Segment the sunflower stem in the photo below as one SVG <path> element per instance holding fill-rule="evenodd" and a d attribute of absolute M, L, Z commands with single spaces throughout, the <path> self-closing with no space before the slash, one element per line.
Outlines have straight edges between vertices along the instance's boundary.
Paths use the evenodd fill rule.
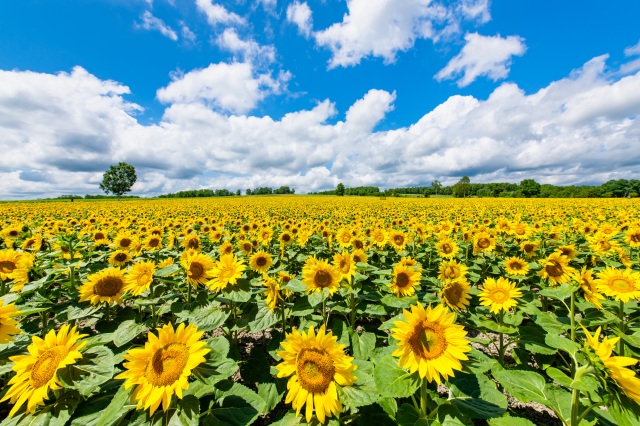
<path fill-rule="evenodd" d="M 187 297 L 187 302 L 189 306 L 189 309 L 191 309 L 192 295 L 192 285 L 188 283 L 187 284 L 188 288 Z"/>
<path fill-rule="evenodd" d="M 421 412 L 424 418 L 428 415 L 429 396 L 428 395 L 428 384 L 427 380 L 423 378 L 421 386 L 420 405 Z"/>
<path fill-rule="evenodd" d="M 505 351 L 504 340 L 504 333 L 500 332 L 502 333 L 499 333 L 499 361 L 500 365 L 504 365 L 504 355 Z M 500 310 L 499 321 L 501 328 L 503 325 L 504 313 L 504 309 Z"/>
<path fill-rule="evenodd" d="M 0 295 L 4 296 L 6 293 L 5 281 L 1 278 L 0 277 L 0 282 L 1 286 Z"/>
<path fill-rule="evenodd" d="M 105 313 L 106 321 L 109 322 L 110 320 L 110 304 L 108 301 L 106 304 Z"/>
<path fill-rule="evenodd" d="M 578 422 L 578 418 L 579 396 L 580 392 L 579 390 L 574 388 L 572 391 L 571 414 L 570 422 L 570 426 L 576 426 L 579 424 Z"/>
<path fill-rule="evenodd" d="M 619 311 L 620 329 L 623 336 L 625 332 L 624 315 L 624 303 L 621 299 L 619 302 Z M 619 345 L 618 353 L 620 356 L 624 356 L 624 341 L 621 337 L 618 343 Z"/>

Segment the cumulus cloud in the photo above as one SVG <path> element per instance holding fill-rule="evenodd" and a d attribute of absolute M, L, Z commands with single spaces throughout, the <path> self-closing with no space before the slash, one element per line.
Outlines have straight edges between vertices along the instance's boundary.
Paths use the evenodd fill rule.
<path fill-rule="evenodd" d="M 207 18 L 208 23 L 214 27 L 221 24 L 238 24 L 242 25 L 246 24 L 246 20 L 240 16 L 227 10 L 224 6 L 214 3 L 213 0 L 196 0 L 196 6 Z"/>
<path fill-rule="evenodd" d="M 430 0 L 406 0 L 401 2 L 393 0 L 347 0 L 348 11 L 341 22 L 337 22 L 325 29 L 314 33 L 315 40 L 318 46 L 329 48 L 333 54 L 329 62 L 329 68 L 352 66 L 359 64 L 362 59 L 368 56 L 381 57 L 387 63 L 395 62 L 397 52 L 410 50 L 418 39 L 431 39 L 435 41 L 448 38 L 460 31 L 460 21 L 471 20 L 483 23 L 490 19 L 488 0 L 461 0 L 447 6 Z"/>
<path fill-rule="evenodd" d="M 298 27 L 298 31 L 303 35 L 307 37 L 311 35 L 312 28 L 313 24 L 312 19 L 312 11 L 306 2 L 301 3 L 296 0 L 287 7 L 286 16 L 287 21 L 293 23 Z"/>
<path fill-rule="evenodd" d="M 269 94 L 282 92 L 290 75 L 283 73 L 275 78 L 269 73 L 257 74 L 250 62 L 223 63 L 211 64 L 203 69 L 196 69 L 184 74 L 174 75 L 174 80 L 167 86 L 157 91 L 157 99 L 164 103 L 188 103 L 201 102 L 228 112 L 243 114 L 255 108 L 257 104 Z"/>
<path fill-rule="evenodd" d="M 451 59 L 445 67 L 436 74 L 435 78 L 439 81 L 461 77 L 457 82 L 459 87 L 466 87 L 481 76 L 486 76 L 495 81 L 506 78 L 510 70 L 512 56 L 522 56 L 526 50 L 524 39 L 518 36 L 510 36 L 503 38 L 499 36 L 483 36 L 477 33 L 465 34 L 466 44 L 458 55 Z"/>
<path fill-rule="evenodd" d="M 183 87 L 167 85 L 165 102 L 170 102 L 158 124 L 143 125 L 135 118 L 141 107 L 124 100 L 130 90 L 121 83 L 101 80 L 79 67 L 68 73 L 51 74 L 0 70 L 0 172 L 0 195 L 11 198 L 97 193 L 103 170 L 121 160 L 135 165 L 139 176 L 133 192 L 148 195 L 202 187 L 241 189 L 263 186 L 293 185 L 299 193 L 333 188 L 340 180 L 348 186 L 377 185 L 384 188 L 427 184 L 436 178 L 450 185 L 466 174 L 475 182 L 512 181 L 532 178 L 544 183 L 573 184 L 602 182 L 614 178 L 631 178 L 640 173 L 640 151 L 636 148 L 640 135 L 640 73 L 617 77 L 606 70 L 607 55 L 594 58 L 576 71 L 534 93 L 526 93 L 514 83 L 503 83 L 485 99 L 454 95 L 409 126 L 383 131 L 374 129 L 399 100 L 394 93 L 372 88 L 345 111 L 338 111 L 331 99 L 323 100 L 310 109 L 291 112 L 278 119 L 225 112 L 211 105 L 211 99 L 221 98 L 202 69 L 180 77 Z M 235 71 L 245 73 L 245 80 L 255 79 L 247 65 L 226 64 Z M 213 87 L 203 100 L 192 87 L 201 87 L 201 79 Z"/>
<path fill-rule="evenodd" d="M 271 45 L 263 46 L 253 40 L 242 40 L 235 28 L 226 28 L 224 32 L 217 37 L 216 42 L 222 48 L 240 56 L 242 60 L 254 63 L 262 63 L 266 65 L 273 63 L 276 58 L 276 52 L 275 47 Z"/>
<path fill-rule="evenodd" d="M 178 41 L 178 35 L 172 28 L 167 25 L 160 19 L 156 17 L 149 11 L 145 11 L 141 17 L 141 22 L 136 24 L 136 27 L 148 30 L 152 30 L 159 31 L 163 35 L 168 38 L 174 41 Z"/>
<path fill-rule="evenodd" d="M 182 21 L 181 26 L 181 34 L 182 38 L 186 43 L 191 44 L 195 44 L 197 37 L 195 33 L 185 24 Z"/>

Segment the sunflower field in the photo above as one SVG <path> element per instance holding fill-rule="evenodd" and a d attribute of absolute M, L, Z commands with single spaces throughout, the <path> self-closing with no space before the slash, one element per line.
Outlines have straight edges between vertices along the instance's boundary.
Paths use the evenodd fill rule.
<path fill-rule="evenodd" d="M 297 424 L 408 425 L 640 425 L 640 308 L 640 204 L 635 200 L 422 199 L 289 196 L 185 200 L 155 200 L 0 204 L 0 411 L 1 425 L 293 425 Z"/>

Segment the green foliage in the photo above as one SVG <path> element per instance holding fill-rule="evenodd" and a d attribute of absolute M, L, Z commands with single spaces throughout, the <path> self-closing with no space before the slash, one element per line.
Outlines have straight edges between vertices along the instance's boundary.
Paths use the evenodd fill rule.
<path fill-rule="evenodd" d="M 113 165 L 104 173 L 102 183 L 98 186 L 107 194 L 112 193 L 118 197 L 118 198 L 126 192 L 130 192 L 132 187 L 137 179 L 134 166 L 124 162 L 121 162 L 117 165 Z"/>
<path fill-rule="evenodd" d="M 337 186 L 336 188 L 335 195 L 340 196 L 344 196 L 345 194 L 345 189 L 344 184 L 340 182 Z"/>

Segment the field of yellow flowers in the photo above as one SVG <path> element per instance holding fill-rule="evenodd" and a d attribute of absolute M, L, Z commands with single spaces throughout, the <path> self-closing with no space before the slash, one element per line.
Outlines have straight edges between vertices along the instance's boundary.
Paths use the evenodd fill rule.
<path fill-rule="evenodd" d="M 414 425 L 524 425 L 543 424 L 522 407 L 536 407 L 551 425 L 640 425 L 640 308 L 640 204 L 637 200 L 394 199 L 296 196 L 184 200 L 155 200 L 0 204 L 0 409 L 1 425 L 206 425 L 293 424 Z"/>

